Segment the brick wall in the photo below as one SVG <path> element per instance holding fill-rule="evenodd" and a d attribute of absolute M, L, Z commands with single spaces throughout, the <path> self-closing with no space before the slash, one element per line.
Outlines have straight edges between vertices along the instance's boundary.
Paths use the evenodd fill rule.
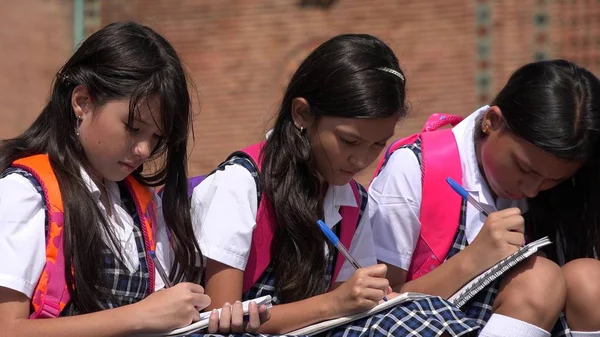
<path fill-rule="evenodd" d="M 407 76 L 408 98 L 412 106 L 411 116 L 397 126 L 396 136 L 406 135 L 419 129 L 428 114 L 437 111 L 466 115 L 479 105 L 488 102 L 516 68 L 526 62 L 551 57 L 570 57 L 598 74 L 600 67 L 600 0 L 431 0 L 425 1 L 341 0 L 86 0 L 86 30 L 88 34 L 111 21 L 134 20 L 153 27 L 170 40 L 183 58 L 197 87 L 197 117 L 195 123 L 195 145 L 192 151 L 190 173 L 195 174 L 209 171 L 234 150 L 261 139 L 277 107 L 287 81 L 301 60 L 317 45 L 335 34 L 351 32 L 371 33 L 386 41 L 395 51 Z M 5 137 L 23 129 L 38 112 L 46 98 L 52 75 L 72 50 L 72 0 L 24 0 L 0 3 L 0 43 L 2 47 L 1 61 L 0 96 L 4 105 L 0 136 Z M 372 168 L 358 177 L 362 183 L 368 182 Z M 325 7 L 314 6 L 325 2 Z"/>
<path fill-rule="evenodd" d="M 18 1 L 0 1 L 0 8 L 0 115 L 2 119 L 0 126 L 0 138 L 12 137 L 23 131 L 38 115 L 46 102 L 53 76 L 72 51 L 73 22 L 72 17 L 72 1 L 66 0 L 20 0 Z"/>
<path fill-rule="evenodd" d="M 337 1 L 328 9 L 300 6 L 298 1 L 178 1 L 176 5 L 171 1 L 154 0 L 150 1 L 137 0 L 124 4 L 119 1 L 107 1 L 102 3 L 102 18 L 106 23 L 115 20 L 134 19 L 149 25 L 162 33 L 173 43 L 191 71 L 198 89 L 201 106 L 200 113 L 195 123 L 196 138 L 190 166 L 191 173 L 195 174 L 208 171 L 225 158 L 232 151 L 260 139 L 277 107 L 287 81 L 300 61 L 317 45 L 335 34 L 350 32 L 371 33 L 386 41 L 397 53 L 408 80 L 408 97 L 412 107 L 412 116 L 397 126 L 397 135 L 410 133 L 420 127 L 428 112 L 439 111 L 466 114 L 476 106 L 474 91 L 474 11 L 472 1 L 379 1 L 345 0 Z M 370 169 L 359 178 L 366 183 L 371 173 Z"/>

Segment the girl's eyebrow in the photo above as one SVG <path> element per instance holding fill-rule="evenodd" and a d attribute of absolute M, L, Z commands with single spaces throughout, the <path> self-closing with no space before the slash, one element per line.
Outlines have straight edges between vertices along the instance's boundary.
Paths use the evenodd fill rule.
<path fill-rule="evenodd" d="M 364 142 L 369 142 L 363 138 L 357 133 L 351 131 L 343 130 L 338 130 L 338 132 L 340 132 L 347 136 L 353 137 Z M 392 132 L 392 134 L 375 142 L 386 142 L 395 135 Z"/>

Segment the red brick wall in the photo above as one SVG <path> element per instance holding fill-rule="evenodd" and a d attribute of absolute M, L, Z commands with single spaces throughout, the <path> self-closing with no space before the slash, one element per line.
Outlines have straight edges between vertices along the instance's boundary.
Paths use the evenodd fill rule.
<path fill-rule="evenodd" d="M 352 32 L 371 33 L 383 39 L 395 50 L 407 77 L 408 99 L 412 106 L 411 117 L 397 125 L 397 136 L 406 135 L 418 129 L 430 112 L 439 111 L 465 115 L 482 103 L 488 101 L 518 66 L 533 59 L 541 50 L 551 57 L 568 57 L 598 73 L 600 66 L 600 0 L 432 0 L 428 1 L 372 0 L 336 0 L 330 8 L 304 7 L 298 3 L 319 2 L 303 0 L 178 0 L 86 0 L 86 28 L 88 33 L 112 21 L 135 20 L 155 28 L 172 42 L 184 60 L 196 85 L 200 105 L 195 105 L 199 114 L 195 122 L 196 139 L 191 158 L 190 173 L 195 174 L 209 171 L 234 150 L 262 138 L 289 78 L 298 64 L 315 46 L 335 34 Z M 24 0 L 1 2 L 0 7 L 0 68 L 0 97 L 3 103 L 0 137 L 7 137 L 21 131 L 38 113 L 46 98 L 53 74 L 71 53 L 72 35 L 72 0 Z M 478 58 L 477 48 L 484 39 L 490 39 L 491 47 L 486 58 Z M 483 25 L 479 10 L 482 5 L 488 5 L 491 20 Z M 483 71 L 488 76 L 489 86 L 486 90 L 478 80 Z M 540 25 L 535 18 L 538 13 L 546 14 L 546 25 Z M 372 173 L 369 169 L 358 179 L 365 184 Z"/>
<path fill-rule="evenodd" d="M 72 1 L 64 0 L 21 0 L 17 1 L 0 1 L 0 114 L 1 118 L 0 129 L 0 138 L 12 137 L 23 131 L 37 117 L 44 105 L 48 96 L 52 79 L 56 72 L 72 51 L 72 34 L 73 30 L 72 9 Z"/>
<path fill-rule="evenodd" d="M 428 112 L 439 111 L 466 114 L 476 106 L 473 90 L 474 54 L 473 6 L 471 1 L 378 1 L 346 0 L 338 1 L 328 10 L 299 7 L 297 1 L 215 1 L 201 4 L 197 1 L 179 1 L 176 6 L 170 1 L 149 1 L 137 0 L 124 5 L 117 1 L 108 1 L 102 5 L 103 20 L 107 22 L 115 20 L 134 19 L 149 25 L 164 34 L 175 46 L 191 71 L 199 92 L 201 111 L 195 123 L 196 139 L 189 171 L 195 174 L 208 171 L 235 149 L 260 139 L 267 127 L 268 120 L 277 109 L 277 105 L 289 77 L 297 65 L 313 47 L 336 34 L 350 32 L 371 33 L 385 40 L 396 52 L 407 77 L 412 117 L 397 126 L 398 135 L 408 133 L 418 128 Z M 360 176 L 363 182 L 368 181 L 371 171 Z"/>

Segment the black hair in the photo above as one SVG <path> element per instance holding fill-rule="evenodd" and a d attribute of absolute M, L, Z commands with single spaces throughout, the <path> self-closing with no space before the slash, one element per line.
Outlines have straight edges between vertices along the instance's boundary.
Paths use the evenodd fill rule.
<path fill-rule="evenodd" d="M 597 168 L 598 162 L 598 142 L 600 134 L 600 81 L 591 72 L 567 60 L 550 60 L 531 63 L 523 66 L 514 73 L 491 104 L 500 108 L 506 130 L 545 151 L 563 160 L 584 163 L 583 167 L 570 179 L 549 190 L 541 191 L 536 197 L 528 199 L 529 209 L 526 215 L 526 237 L 531 240 L 548 235 L 552 241 L 558 239 L 555 248 L 548 250 L 548 256 L 558 262 L 559 258 L 568 261 L 578 257 L 593 256 L 594 252 L 600 252 L 600 207 L 600 175 Z M 480 137 L 484 137 L 479 124 L 476 129 Z"/>
<path fill-rule="evenodd" d="M 405 79 L 394 52 L 384 43 L 374 36 L 362 34 L 338 35 L 320 45 L 304 60 L 292 77 L 283 98 L 273 130 L 261 154 L 262 166 L 261 180 L 265 194 L 271 202 L 277 223 L 271 248 L 272 263 L 276 281 L 276 290 L 283 302 L 291 302 L 307 298 L 323 292 L 326 263 L 324 259 L 324 239 L 315 221 L 323 216 L 321 191 L 322 187 L 318 177 L 309 139 L 294 124 L 292 116 L 292 103 L 295 98 L 303 98 L 309 103 L 309 112 L 316 120 L 324 116 L 352 118 L 383 118 L 395 115 L 402 117 L 408 112 L 405 102 Z"/>
<path fill-rule="evenodd" d="M 129 124 L 133 121 L 139 105 L 156 96 L 160 104 L 160 120 L 162 139 L 153 151 L 150 159 L 158 163 L 155 171 L 142 175 L 143 166 L 133 173 L 136 180 L 147 186 L 165 185 L 162 206 L 165 219 L 172 236 L 172 247 L 175 255 L 170 278 L 175 281 L 199 281 L 201 261 L 200 250 L 192 229 L 187 192 L 186 173 L 188 132 L 191 125 L 190 99 L 185 71 L 177 54 L 167 40 L 150 28 L 131 22 L 109 24 L 86 39 L 59 71 L 48 102 L 39 116 L 28 129 L 19 136 L 0 142 L 0 171 L 5 171 L 17 159 L 36 154 L 47 154 L 58 180 L 64 207 L 64 249 L 66 281 L 71 293 L 71 302 L 79 312 L 84 313 L 100 310 L 100 299 L 108 295 L 102 291 L 103 260 L 98 258 L 105 244 L 102 232 L 113 233 L 81 177 L 79 168 L 86 167 L 87 161 L 76 134 L 77 119 L 71 103 L 71 95 L 79 84 L 86 87 L 95 106 L 101 106 L 109 101 L 130 98 Z"/>

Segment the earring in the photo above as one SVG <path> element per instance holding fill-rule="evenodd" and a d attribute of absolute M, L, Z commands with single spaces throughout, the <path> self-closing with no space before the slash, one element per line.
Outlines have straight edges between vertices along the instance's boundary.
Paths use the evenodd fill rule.
<path fill-rule="evenodd" d="M 490 130 L 489 131 L 490 127 L 490 126 L 489 122 L 485 121 L 482 124 L 482 132 L 486 134 L 488 134 Z"/>
<path fill-rule="evenodd" d="M 77 117 L 76 134 L 78 136 L 80 136 L 80 126 L 83 119 L 83 116 L 78 115 Z"/>
<path fill-rule="evenodd" d="M 300 128 L 300 134 L 303 135 L 305 130 L 305 129 L 302 125 Z"/>

